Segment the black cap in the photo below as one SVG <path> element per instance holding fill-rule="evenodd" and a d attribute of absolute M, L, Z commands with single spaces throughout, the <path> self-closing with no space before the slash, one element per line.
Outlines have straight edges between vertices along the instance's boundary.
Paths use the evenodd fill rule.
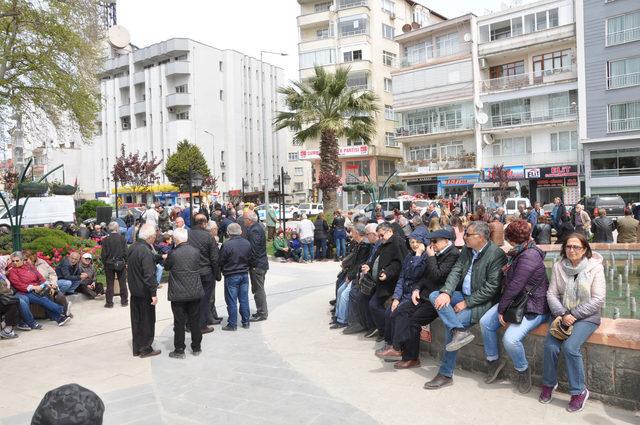
<path fill-rule="evenodd" d="M 104 412 L 105 408 L 104 404 L 98 395 L 92 391 L 77 384 L 67 384 L 54 389 L 46 393 L 37 408 L 31 421 L 31 425 L 102 425 Z"/>

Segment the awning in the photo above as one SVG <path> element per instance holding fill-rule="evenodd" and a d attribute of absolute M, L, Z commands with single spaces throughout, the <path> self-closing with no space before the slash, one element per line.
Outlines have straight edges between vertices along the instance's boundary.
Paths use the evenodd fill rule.
<path fill-rule="evenodd" d="M 500 187 L 498 182 L 483 182 L 481 183 L 475 183 L 473 186 L 474 189 L 487 189 L 496 188 Z M 518 182 L 514 182 L 512 181 L 508 183 L 508 187 L 518 187 Z"/>

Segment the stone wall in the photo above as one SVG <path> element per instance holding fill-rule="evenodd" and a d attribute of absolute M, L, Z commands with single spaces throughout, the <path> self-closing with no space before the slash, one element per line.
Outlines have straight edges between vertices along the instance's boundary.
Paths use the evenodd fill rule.
<path fill-rule="evenodd" d="M 593 398 L 601 400 L 605 403 L 633 410 L 640 409 L 640 350 L 638 350 L 638 340 L 640 336 L 640 321 L 635 320 L 617 321 L 604 319 L 601 327 L 583 347 L 587 386 Z M 477 325 L 471 329 L 475 336 L 474 341 L 460 350 L 457 359 L 457 366 L 463 369 L 485 374 L 486 366 L 480 330 Z M 546 333 L 546 325 L 542 325 L 525 339 L 524 344 L 529 364 L 532 369 L 533 385 L 541 386 L 542 376 L 543 346 Z M 444 347 L 444 326 L 438 319 L 431 325 L 432 343 L 422 342 L 422 350 L 441 360 Z M 566 371 L 561 353 L 558 371 L 559 389 L 566 392 L 568 388 Z M 515 381 L 516 373 L 509 358 L 501 347 L 501 357 L 507 359 L 507 366 L 502 373 L 502 378 L 509 377 Z M 540 391 L 535 386 L 532 391 Z M 613 327 L 615 335 L 610 333 Z M 620 328 L 626 328 L 622 333 Z"/>

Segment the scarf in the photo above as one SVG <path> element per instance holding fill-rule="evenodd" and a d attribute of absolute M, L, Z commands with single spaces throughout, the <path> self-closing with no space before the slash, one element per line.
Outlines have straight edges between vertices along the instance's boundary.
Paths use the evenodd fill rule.
<path fill-rule="evenodd" d="M 568 278 L 565 284 L 565 288 L 562 301 L 563 306 L 569 310 L 581 304 L 588 302 L 591 297 L 591 286 L 587 276 L 586 270 L 588 263 L 588 259 L 584 257 L 575 268 L 568 259 L 563 259 L 561 262 L 561 267 Z"/>
<path fill-rule="evenodd" d="M 535 240 L 530 240 L 523 243 L 514 246 L 507 254 L 508 259 L 507 263 L 502 268 L 503 274 L 507 275 L 506 274 L 510 269 L 514 260 L 524 251 L 533 247 L 535 247 Z"/>

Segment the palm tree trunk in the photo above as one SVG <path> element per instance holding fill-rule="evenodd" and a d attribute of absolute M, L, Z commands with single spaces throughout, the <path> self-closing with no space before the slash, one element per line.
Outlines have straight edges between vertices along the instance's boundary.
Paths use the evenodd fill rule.
<path fill-rule="evenodd" d="M 322 131 L 320 145 L 320 169 L 321 175 L 330 176 L 337 176 L 339 161 L 338 157 L 339 155 L 338 141 L 335 132 L 330 130 Z M 337 207 L 337 198 L 336 189 L 339 183 L 323 188 L 323 205 L 325 213 L 331 214 Z"/>

